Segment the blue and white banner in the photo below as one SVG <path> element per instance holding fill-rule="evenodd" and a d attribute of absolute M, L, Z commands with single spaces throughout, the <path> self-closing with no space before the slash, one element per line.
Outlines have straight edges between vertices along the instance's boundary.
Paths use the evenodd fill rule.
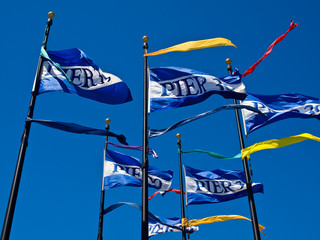
<path fill-rule="evenodd" d="M 125 83 L 121 79 L 114 75 L 104 72 L 83 52 L 79 49 L 75 48 L 61 51 L 50 51 L 46 52 L 42 47 L 41 56 L 44 57 L 41 79 L 40 86 L 38 93 L 39 94 L 47 92 L 57 91 L 76 94 L 80 96 L 104 103 L 111 104 L 121 104 L 132 100 L 131 94 L 129 89 Z"/>
<path fill-rule="evenodd" d="M 269 124 L 283 119 L 290 118 L 316 118 L 320 120 L 320 99 L 295 93 L 290 94 L 272 95 L 268 95 L 248 94 L 245 100 L 241 101 L 241 105 L 245 105 L 254 107 L 258 109 L 267 116 L 267 121 L 260 115 L 254 112 L 243 109 L 242 112 L 246 127 L 246 134 L 248 134 L 259 128 Z"/>
<path fill-rule="evenodd" d="M 244 172 L 239 170 L 224 170 L 218 169 L 211 171 L 207 171 L 199 170 L 186 166 L 185 165 L 186 176 L 186 180 L 187 204 L 190 205 L 194 204 L 217 203 L 227 201 L 235 199 L 242 197 L 247 196 L 247 192 L 245 176 Z M 259 192 L 263 193 L 263 185 L 259 183 L 252 183 L 253 194 Z"/>
<path fill-rule="evenodd" d="M 129 186 L 142 187 L 142 180 L 141 162 L 136 158 L 115 151 L 109 150 L 105 150 L 104 173 L 104 190 L 117 187 L 124 186 Z M 148 186 L 154 188 L 158 189 L 160 192 L 164 192 L 170 188 L 172 181 L 173 175 L 173 171 L 162 171 L 155 167 L 149 164 L 148 177 Z"/>
<path fill-rule="evenodd" d="M 219 78 L 194 70 L 185 68 L 173 67 L 162 67 L 160 68 L 153 68 L 149 69 L 150 73 L 149 92 L 149 112 L 153 112 L 161 110 L 176 108 L 195 104 L 203 101 L 213 94 L 218 94 L 226 98 L 231 98 L 243 100 L 246 96 L 245 87 L 241 80 L 241 76 L 238 71 L 233 74 L 235 75 Z"/>
<path fill-rule="evenodd" d="M 181 228 L 181 219 L 177 217 L 171 218 L 164 218 L 157 216 L 156 217 L 161 221 L 156 221 L 152 219 L 149 218 L 149 225 L 148 223 L 149 231 L 149 237 L 162 233 L 171 232 L 182 232 L 179 229 L 170 227 L 170 225 L 175 226 Z M 192 233 L 199 230 L 199 227 L 194 226 L 186 228 L 187 233 Z M 164 223 L 168 225 L 161 224 Z"/>

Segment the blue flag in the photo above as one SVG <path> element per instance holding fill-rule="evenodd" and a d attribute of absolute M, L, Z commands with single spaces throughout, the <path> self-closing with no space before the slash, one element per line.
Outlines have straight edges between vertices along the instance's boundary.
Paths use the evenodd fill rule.
<path fill-rule="evenodd" d="M 142 187 L 142 180 L 141 161 L 131 156 L 126 155 L 115 151 L 110 150 L 106 150 L 105 154 L 104 169 L 104 190 L 117 187 L 124 186 L 129 186 Z M 148 186 L 154 188 L 158 189 L 160 192 L 164 192 L 169 189 L 172 182 L 173 172 L 169 170 L 170 171 L 162 171 L 153 166 L 150 165 L 148 172 Z"/>
<path fill-rule="evenodd" d="M 242 110 L 243 116 L 245 122 L 246 128 L 246 133 L 248 134 L 259 128 L 269 124 L 283 119 L 290 118 L 316 118 L 320 120 L 320 99 L 295 93 L 290 94 L 272 95 L 268 95 L 248 94 L 245 100 L 241 101 L 241 104 L 254 107 L 259 109 L 263 113 L 267 116 L 267 122 L 263 117 L 256 113 L 245 109 Z"/>
<path fill-rule="evenodd" d="M 74 123 L 56 121 L 48 120 L 42 120 L 27 118 L 26 121 L 29 122 L 34 122 L 48 127 L 57 129 L 73 133 L 84 134 L 113 137 L 117 138 L 118 141 L 123 144 L 128 145 L 127 141 L 126 143 L 126 138 L 123 134 L 119 135 L 104 129 L 99 129 L 88 127 Z"/>
<path fill-rule="evenodd" d="M 178 232 L 182 231 L 181 223 L 181 219 L 176 217 L 172 218 L 163 218 L 155 215 L 150 212 L 148 212 L 148 219 L 149 237 L 156 235 L 160 233 L 171 232 Z M 104 209 L 104 214 L 106 214 L 120 207 L 125 206 L 130 206 L 142 211 L 142 207 L 138 204 L 129 202 L 119 202 L 117 203 L 112 205 Z M 193 226 L 191 227 L 186 228 L 187 233 L 192 233 L 200 228 Z"/>
<path fill-rule="evenodd" d="M 218 94 L 226 98 L 230 98 L 243 100 L 246 96 L 245 91 L 245 87 L 241 80 L 241 76 L 238 71 L 234 73 L 234 75 L 221 78 L 214 77 L 205 73 L 190 69 L 175 67 L 164 67 L 160 68 L 151 68 L 150 71 L 149 96 L 149 112 L 153 112 L 161 110 L 176 108 L 195 104 L 203 101 L 213 94 Z"/>
<path fill-rule="evenodd" d="M 218 169 L 211 171 L 204 171 L 185 166 L 186 174 L 186 181 L 187 203 L 189 205 L 194 204 L 217 203 L 231 200 L 246 196 L 247 196 L 247 193 L 245 175 L 243 171 L 237 170 L 224 170 Z M 253 194 L 259 192 L 263 193 L 263 185 L 259 183 L 252 183 Z"/>
<path fill-rule="evenodd" d="M 176 228 L 170 227 L 170 225 L 173 226 L 177 226 L 175 227 L 181 228 L 181 219 L 177 217 L 169 218 L 164 218 L 157 216 L 156 217 L 158 218 L 158 222 L 153 219 L 149 218 L 149 224 L 148 222 L 149 232 L 149 237 L 162 233 L 171 232 L 181 232 L 181 230 Z M 193 226 L 192 227 L 188 227 L 186 228 L 186 232 L 191 234 L 192 233 L 199 230 L 199 227 Z M 165 223 L 166 225 L 162 224 Z"/>
<path fill-rule="evenodd" d="M 102 71 L 84 52 L 77 48 L 59 51 L 50 51 L 46 52 L 42 47 L 41 54 L 44 59 L 41 78 L 40 86 L 38 94 L 49 92 L 57 91 L 76 94 L 80 96 L 104 103 L 111 104 L 121 104 L 132 100 L 130 90 L 124 82 L 116 76 Z"/>

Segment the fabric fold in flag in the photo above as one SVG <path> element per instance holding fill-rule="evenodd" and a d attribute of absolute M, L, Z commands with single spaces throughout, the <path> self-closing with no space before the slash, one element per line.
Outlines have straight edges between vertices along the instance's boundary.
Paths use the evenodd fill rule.
<path fill-rule="evenodd" d="M 186 42 L 167 48 L 159 50 L 158 51 L 149 53 L 144 55 L 145 56 L 153 56 L 176 51 L 184 52 L 188 51 L 214 47 L 231 46 L 236 47 L 231 41 L 225 38 L 218 37 L 220 38 L 204 39 L 206 40 L 190 41 Z"/>
<path fill-rule="evenodd" d="M 195 226 L 203 224 L 206 224 L 220 222 L 239 219 L 251 221 L 251 219 L 238 215 L 220 215 L 216 216 L 213 216 L 200 219 L 186 220 L 188 219 L 182 219 L 182 225 L 186 227 Z M 265 227 L 259 224 L 259 230 L 265 235 L 263 231 L 265 228 Z"/>
<path fill-rule="evenodd" d="M 293 144 L 301 142 L 307 140 L 314 140 L 320 142 L 320 138 L 307 133 L 297 135 L 279 139 L 274 139 L 261 142 L 252 145 L 246 148 L 241 150 L 242 155 L 242 159 L 243 158 L 249 157 L 252 153 L 263 150 L 270 149 L 274 149 L 284 147 Z"/>
<path fill-rule="evenodd" d="M 187 205 L 197 204 L 216 203 L 232 200 L 246 196 L 247 196 L 247 191 L 245 175 L 243 171 L 237 170 L 226 170 L 218 169 L 210 171 L 208 170 L 199 170 L 186 166 L 185 165 L 186 176 L 185 180 L 187 196 Z M 263 192 L 263 185 L 259 183 L 252 183 L 252 189 L 253 193 Z"/>
<path fill-rule="evenodd" d="M 126 138 L 124 135 L 119 135 L 104 129 L 98 129 L 84 126 L 74 123 L 62 122 L 60 121 L 42 120 L 27 118 L 26 121 L 33 122 L 52 128 L 53 128 L 68 132 L 82 134 L 96 135 L 103 136 L 115 137 L 121 143 L 127 145 Z"/>
<path fill-rule="evenodd" d="M 219 159 L 232 159 L 241 158 L 241 153 L 238 154 L 232 157 L 227 157 L 223 155 L 217 153 L 206 151 L 204 151 L 199 149 L 195 149 L 195 150 L 186 151 L 178 150 L 179 151 L 182 153 L 203 153 L 207 154 L 212 157 Z"/>
<path fill-rule="evenodd" d="M 207 112 L 199 114 L 195 116 L 187 118 L 176 123 L 165 129 L 150 129 L 149 134 L 149 138 L 157 137 L 184 125 L 186 124 L 202 118 L 223 110 L 243 109 L 248 109 L 248 110 L 256 112 L 264 116 L 264 114 L 259 110 L 253 107 L 244 105 L 236 104 L 228 104 Z"/>
<path fill-rule="evenodd" d="M 260 62 L 266 58 L 271 52 L 273 50 L 274 46 L 283 40 L 291 30 L 293 30 L 298 24 L 291 21 L 289 28 L 286 33 L 282 35 L 273 42 L 269 47 L 263 56 L 253 65 L 248 69 L 246 70 L 244 74 L 242 74 L 242 77 L 244 77 L 252 73 Z"/>
<path fill-rule="evenodd" d="M 136 158 L 114 151 L 108 149 L 105 150 L 104 173 L 104 191 L 112 188 L 124 186 L 142 187 L 142 180 L 141 161 Z M 150 164 L 148 171 L 148 186 L 154 188 L 158 189 L 160 192 L 164 192 L 170 188 L 172 181 L 173 175 L 173 171 L 162 171 L 155 167 Z"/>
<path fill-rule="evenodd" d="M 225 98 L 237 99 L 242 100 L 246 98 L 245 87 L 241 80 L 241 76 L 237 70 L 233 75 L 220 78 L 215 77 L 202 72 L 190 69 L 177 67 L 162 67 L 160 68 L 153 68 L 149 69 L 150 74 L 149 89 L 149 112 L 153 112 L 163 110 L 187 106 L 199 103 L 205 100 L 213 94 L 218 94 Z"/>
<path fill-rule="evenodd" d="M 177 232 L 182 231 L 181 223 L 181 219 L 176 217 L 172 218 L 166 218 L 160 217 L 155 215 L 150 212 L 148 212 L 149 230 L 149 234 L 148 234 L 150 237 L 156 235 L 160 233 L 171 232 Z M 120 202 L 110 206 L 105 209 L 104 210 L 104 214 L 106 214 L 122 206 L 131 206 L 141 211 L 142 207 L 139 205 L 135 203 L 125 202 Z M 193 233 L 193 232 L 198 230 L 200 228 L 196 227 L 190 227 L 186 228 L 187 233 Z"/>
<path fill-rule="evenodd" d="M 82 97 L 108 104 L 119 104 L 131 101 L 132 99 L 130 91 L 126 84 L 118 77 L 109 73 L 104 72 L 82 51 L 76 48 L 59 51 L 46 51 L 43 47 L 41 50 L 41 55 L 44 59 L 40 84 L 38 94 L 49 92 L 61 92 L 72 93 Z"/>
<path fill-rule="evenodd" d="M 246 132 L 248 134 L 262 127 L 267 125 L 284 119 L 291 118 L 315 118 L 320 120 L 320 99 L 296 93 L 283 94 L 277 95 L 267 95 L 249 94 L 249 92 L 245 100 L 241 101 L 241 104 L 254 107 L 258 109 L 266 115 L 267 121 L 262 117 L 254 112 L 243 109 L 242 114 L 245 122 Z"/>

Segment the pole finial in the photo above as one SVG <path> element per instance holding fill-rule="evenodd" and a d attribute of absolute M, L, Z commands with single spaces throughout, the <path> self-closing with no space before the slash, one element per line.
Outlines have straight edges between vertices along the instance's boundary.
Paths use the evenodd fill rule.
<path fill-rule="evenodd" d="M 105 121 L 108 125 L 111 121 L 108 117 Z"/>
<path fill-rule="evenodd" d="M 149 39 L 148 36 L 143 36 L 142 40 L 144 41 L 142 42 L 148 42 Z"/>
<path fill-rule="evenodd" d="M 179 140 L 181 138 L 181 134 L 179 133 L 177 133 L 176 136 Z"/>
<path fill-rule="evenodd" d="M 230 60 L 232 59 L 228 58 L 225 60 L 226 64 L 230 65 L 232 61 Z"/>
<path fill-rule="evenodd" d="M 51 19 L 53 19 L 55 16 L 54 12 L 50 11 L 48 14 L 48 17 Z"/>

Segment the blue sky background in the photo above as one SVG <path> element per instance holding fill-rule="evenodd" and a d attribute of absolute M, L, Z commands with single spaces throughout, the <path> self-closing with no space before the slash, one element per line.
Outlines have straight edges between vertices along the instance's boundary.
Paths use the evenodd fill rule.
<path fill-rule="evenodd" d="M 103 71 L 116 75 L 126 82 L 131 90 L 134 101 L 120 105 L 107 105 L 64 93 L 50 93 L 39 96 L 36 103 L 34 118 L 72 122 L 98 128 L 104 128 L 106 117 L 111 119 L 110 130 L 126 135 L 129 145 L 142 145 L 143 63 L 142 35 L 149 35 L 149 52 L 187 41 L 219 37 L 229 38 L 239 48 L 227 47 L 205 49 L 183 53 L 177 52 L 148 58 L 150 67 L 175 66 L 191 68 L 220 77 L 228 75 L 224 59 L 231 58 L 233 67 L 237 67 L 242 73 L 260 58 L 271 43 L 288 29 L 291 19 L 299 24 L 250 75 L 243 79 L 248 92 L 260 94 L 278 94 L 295 92 L 320 98 L 320 82 L 318 77 L 319 35 L 320 20 L 318 16 L 319 2 L 314 0 L 296 1 L 210 1 L 206 0 L 192 1 L 62 1 L 58 0 L 53 2 L 33 1 L 3 1 L 0 11 L 1 84 L 2 90 L 1 98 L 0 191 L 0 223 L 2 227 L 31 94 L 48 12 L 54 11 L 55 15 L 48 42 L 48 50 L 59 50 L 77 47 L 81 49 L 97 63 Z M 32 124 L 10 239 L 96 239 L 98 228 L 104 137 L 72 134 Z M 262 151 L 252 155 L 253 181 L 264 183 L 265 193 L 255 195 L 259 223 L 265 226 L 268 239 L 317 239 L 320 209 L 318 202 L 319 142 L 307 141 L 281 149 Z M 150 141 L 150 147 L 157 151 L 159 159 L 150 159 L 150 163 L 164 170 L 173 170 L 175 176 L 172 188 L 178 188 L 178 156 L 175 134 L 182 133 L 182 147 L 186 150 L 197 148 L 231 156 L 240 152 L 234 111 L 225 111 L 197 121 Z M 140 225 L 141 213 L 134 208 L 123 207 L 104 216 L 104 239 L 140 239 Z M 320 137 L 320 122 L 315 119 L 288 119 L 267 126 L 247 136 L 246 145 L 270 139 L 286 137 L 306 132 Z M 150 128 L 164 128 L 180 120 L 233 102 L 218 96 L 213 96 L 204 102 L 193 106 L 150 114 L 149 123 Z M 253 239 L 251 223 L 242 219 L 214 224 L 201 225 L 199 231 L 191 235 L 191 239 Z M 201 218 L 216 215 L 235 214 L 250 217 L 247 197 L 219 204 L 194 205 L 187 208 L 189 219 Z M 185 164 L 197 169 L 243 169 L 241 160 L 217 160 L 201 154 L 188 154 L 183 156 Z M 163 217 L 180 217 L 179 194 L 169 193 L 162 197 L 158 195 L 149 203 L 150 211 Z M 105 207 L 120 201 L 141 203 L 141 189 L 132 187 L 123 187 L 107 191 Z M 154 236 L 153 239 L 179 239 L 182 233 L 169 233 Z M 118 150 L 126 154 L 141 158 L 142 154 L 131 150 Z M 156 190 L 149 188 L 150 195 Z"/>

